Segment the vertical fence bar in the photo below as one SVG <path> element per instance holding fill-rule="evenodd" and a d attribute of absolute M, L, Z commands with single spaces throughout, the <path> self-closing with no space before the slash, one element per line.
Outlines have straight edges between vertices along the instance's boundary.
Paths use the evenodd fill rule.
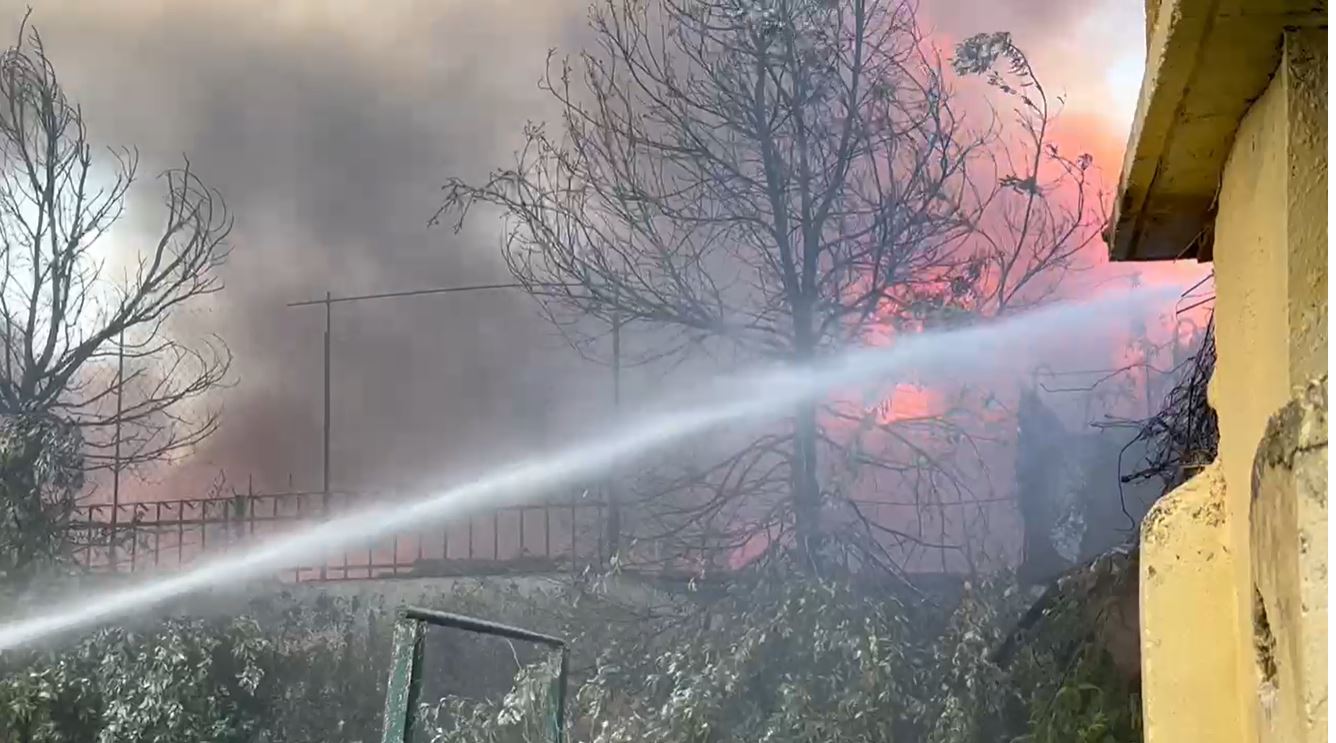
<path fill-rule="evenodd" d="M 303 511 L 303 497 L 299 495 L 295 497 L 295 506 L 294 519 L 300 523 Z M 294 570 L 294 580 L 300 583 L 302 571 L 301 563 L 299 563 Z M 288 489 L 291 490 L 291 483 Z"/>
<path fill-rule="evenodd" d="M 85 561 L 88 567 L 92 567 L 93 544 L 95 540 L 95 529 L 93 528 L 94 516 L 94 507 L 90 506 L 88 512 L 88 517 L 86 521 L 88 527 L 86 531 Z M 110 535 L 108 543 L 115 538 L 114 531 L 107 531 Z"/>
<path fill-rule="evenodd" d="M 500 509 L 493 511 L 493 562 L 499 561 L 499 521 Z"/>
<path fill-rule="evenodd" d="M 178 527 L 177 532 L 178 540 L 177 544 L 178 552 L 178 567 L 184 564 L 184 502 L 178 502 L 176 506 L 178 514 L 177 517 L 177 523 Z"/>
<path fill-rule="evenodd" d="M 345 549 L 342 556 L 343 576 L 347 580 L 349 572 L 348 561 L 348 554 Z M 371 561 L 369 556 L 368 563 L 369 565 Z M 349 508 L 344 510 L 350 510 Z M 345 506 L 347 505 L 345 502 Z M 369 568 L 368 571 L 369 574 Z"/>
<path fill-rule="evenodd" d="M 518 556 L 522 557 L 526 554 L 525 533 L 525 523 L 527 519 L 528 508 L 522 506 L 519 511 L 519 535 Z"/>
<path fill-rule="evenodd" d="M 366 576 L 368 579 L 372 577 L 372 566 L 375 562 L 374 553 L 374 542 L 368 545 L 367 553 Z M 345 551 L 344 562 L 345 566 L 344 571 L 344 578 L 348 579 L 349 572 L 346 566 L 347 564 L 347 557 Z"/>
<path fill-rule="evenodd" d="M 551 540 L 551 504 L 544 504 L 543 508 L 544 518 L 544 531 L 545 535 L 544 544 L 544 554 L 547 559 L 552 559 Z"/>
<path fill-rule="evenodd" d="M 136 527 L 139 521 L 139 508 L 140 504 L 136 503 L 132 512 L 130 552 L 130 573 L 134 574 L 136 571 L 137 546 L 139 541 Z"/>
<path fill-rule="evenodd" d="M 201 500 L 197 502 L 192 500 L 192 508 L 197 512 L 194 520 L 198 522 L 202 537 L 200 546 L 201 552 L 195 559 L 199 559 L 208 552 L 210 548 L 209 531 L 209 525 L 211 524 L 213 508 L 208 500 Z M 214 535 L 215 540 L 219 535 Z M 189 523 L 192 519 L 187 519 Z"/>
<path fill-rule="evenodd" d="M 604 558 L 605 538 L 605 529 L 596 529 L 596 548 L 595 561 L 601 564 Z M 609 523 L 606 519 L 603 505 L 600 501 L 595 507 L 596 521 L 597 524 L 604 524 Z M 609 534 L 609 540 L 611 539 Z"/>
<path fill-rule="evenodd" d="M 153 552 L 153 564 L 155 569 L 159 567 L 160 563 L 161 541 L 162 509 L 162 502 L 157 502 L 155 510 L 154 543 Z"/>

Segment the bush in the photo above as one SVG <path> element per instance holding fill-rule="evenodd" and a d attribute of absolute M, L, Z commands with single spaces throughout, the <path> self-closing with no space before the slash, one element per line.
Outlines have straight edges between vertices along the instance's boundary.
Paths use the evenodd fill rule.
<path fill-rule="evenodd" d="M 652 607 L 619 605 L 601 592 L 572 587 L 566 592 L 523 596 L 513 591 L 456 592 L 433 603 L 569 637 L 574 651 L 568 710 L 569 740 L 590 743 L 699 743 L 734 740 L 786 743 L 994 743 L 998 741 L 1129 743 L 1140 738 L 1136 697 L 1083 627 L 1045 627 L 1045 643 L 1031 643 L 1004 669 L 989 660 L 1025 603 L 1004 581 L 967 586 L 963 597 L 934 599 L 809 578 L 778 564 L 755 570 L 706 600 L 697 592 Z M 17 743 L 153 741 L 367 742 L 378 740 L 392 615 L 381 609 L 334 600 L 297 610 L 253 605 L 250 619 L 165 619 L 142 631 L 108 628 L 59 651 L 33 652 L 0 660 L 0 727 Z M 508 675 L 520 658 L 507 648 L 499 655 L 468 637 L 456 637 L 442 647 L 448 661 L 429 668 L 424 687 L 448 690 L 423 705 L 423 733 L 430 742 L 531 743 L 550 740 L 551 658 L 525 665 L 497 691 L 489 675 Z"/>
<path fill-rule="evenodd" d="M 686 606 L 628 633 L 609 633 L 606 624 L 590 621 L 574 632 L 576 648 L 600 648 L 587 671 L 572 678 L 571 740 L 592 743 L 701 743 L 736 740 L 782 743 L 996 743 L 1003 740 L 1037 743 L 1130 743 L 1140 740 L 1138 701 L 1129 682 L 1118 675 L 1089 627 L 1063 622 L 1041 628 L 1042 642 L 1030 642 L 1004 669 L 990 659 L 1028 602 L 1008 579 L 965 586 L 964 595 L 950 599 L 873 592 L 841 581 L 821 581 L 773 565 L 710 601 Z M 551 740 L 539 725 L 550 674 L 533 665 L 522 670 L 511 693 L 502 699 L 479 701 L 448 698 L 424 710 L 430 740 L 475 743 L 534 743 Z"/>
<path fill-rule="evenodd" d="M 208 741 L 220 743 L 348 741 L 372 741 L 378 737 L 384 680 L 381 670 L 387 646 L 375 633 L 358 636 L 351 614 L 291 612 L 276 626 L 263 626 L 255 619 L 164 619 L 139 632 L 115 627 L 98 631 L 70 647 L 5 657 L 0 665 L 0 728 L 16 743 L 91 743 Z"/>
<path fill-rule="evenodd" d="M 143 636 L 118 628 L 102 630 L 59 653 L 32 654 L 22 659 L 6 658 L 6 666 L 17 667 L 0 680 L 0 726 L 18 743 L 62 743 L 66 741 L 215 741 L 226 743 L 257 740 L 262 720 L 270 716 L 273 696 L 266 684 L 266 666 L 273 649 L 253 621 L 241 619 L 222 623 L 184 620 L 170 622 Z"/>

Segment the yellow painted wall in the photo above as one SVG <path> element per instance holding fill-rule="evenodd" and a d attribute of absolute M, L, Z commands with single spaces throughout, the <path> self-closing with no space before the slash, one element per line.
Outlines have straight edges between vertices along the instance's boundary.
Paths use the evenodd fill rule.
<path fill-rule="evenodd" d="M 1250 510 L 1254 456 L 1269 418 L 1291 399 L 1293 389 L 1326 370 L 1326 103 L 1325 99 L 1326 31 L 1309 30 L 1286 33 L 1283 59 L 1273 81 L 1242 121 L 1221 184 L 1214 253 L 1218 361 L 1211 388 L 1211 401 L 1220 418 L 1220 462 L 1225 479 L 1228 534 L 1226 545 L 1233 556 L 1251 556 Z M 1254 730 L 1257 675 L 1253 650 L 1251 558 L 1233 560 L 1236 620 L 1238 627 L 1236 662 L 1245 730 Z"/>
<path fill-rule="evenodd" d="M 1327 372 L 1327 242 L 1328 238 L 1327 129 L 1327 33 L 1324 28 L 1287 32 L 1283 68 L 1287 90 L 1288 138 L 1288 195 L 1286 232 L 1288 241 L 1289 283 L 1287 294 L 1290 337 L 1290 384 L 1299 386 Z"/>
<path fill-rule="evenodd" d="M 1233 699 L 1239 696 L 1234 654 L 1229 650 L 1238 634 L 1234 616 L 1233 563 L 1225 549 L 1225 490 L 1223 473 L 1217 463 L 1208 467 L 1172 493 L 1159 500 L 1144 519 L 1141 531 L 1141 652 L 1145 732 L 1148 743 L 1199 741 L 1234 743 L 1242 740 L 1243 720 L 1238 704 L 1214 704 L 1206 715 L 1202 699 Z"/>
<path fill-rule="evenodd" d="M 1226 549 L 1231 553 L 1233 636 L 1225 645 L 1233 657 L 1234 698 L 1219 703 L 1237 707 L 1242 717 L 1238 740 L 1255 740 L 1242 734 L 1257 727 L 1251 690 L 1256 682 L 1251 649 L 1251 563 L 1249 559 L 1249 490 L 1253 455 L 1269 416 L 1288 401 L 1290 385 L 1290 338 L 1287 315 L 1288 257 L 1286 234 L 1287 214 L 1286 99 L 1282 72 L 1247 114 L 1240 127 L 1222 181 L 1216 228 L 1215 260 L 1217 364 L 1210 387 L 1210 400 L 1220 419 L 1219 461 L 1225 481 L 1227 522 Z"/>
<path fill-rule="evenodd" d="M 1220 418 L 1221 440 L 1217 465 L 1166 498 L 1143 525 L 1142 619 L 1146 738 L 1149 743 L 1258 741 L 1258 678 L 1254 640 L 1250 512 L 1254 458 L 1269 418 L 1290 400 L 1296 387 L 1326 372 L 1327 331 L 1326 326 L 1326 29 L 1286 32 L 1283 59 L 1270 85 L 1248 111 L 1238 130 L 1220 185 L 1214 247 L 1217 362 L 1209 397 Z"/>

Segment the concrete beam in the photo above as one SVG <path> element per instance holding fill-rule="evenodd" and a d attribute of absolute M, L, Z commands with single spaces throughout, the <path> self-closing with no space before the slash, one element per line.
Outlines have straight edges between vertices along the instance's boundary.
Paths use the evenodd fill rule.
<path fill-rule="evenodd" d="M 1268 84 L 1281 59 L 1283 34 L 1287 28 L 1327 25 L 1327 0 L 1147 0 L 1147 66 L 1121 175 L 1109 243 L 1113 260 L 1211 259 L 1212 229 L 1218 185 L 1241 118 Z"/>

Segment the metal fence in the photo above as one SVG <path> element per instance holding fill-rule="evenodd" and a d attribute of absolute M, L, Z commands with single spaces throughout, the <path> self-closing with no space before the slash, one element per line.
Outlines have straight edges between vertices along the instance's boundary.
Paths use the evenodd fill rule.
<path fill-rule="evenodd" d="M 447 524 L 393 534 L 362 548 L 339 551 L 329 558 L 290 568 L 283 577 L 295 581 L 372 579 L 399 576 L 477 575 L 574 570 L 601 560 L 604 552 L 604 505 L 595 498 L 574 497 L 562 501 L 502 508 L 457 519 Z M 286 492 L 118 504 L 90 504 L 77 507 L 71 525 L 76 561 L 91 571 L 136 572 L 179 569 L 203 559 L 286 534 L 325 519 L 352 514 L 384 500 L 358 493 Z"/>
<path fill-rule="evenodd" d="M 603 563 L 607 557 L 605 508 L 601 499 L 585 494 L 542 503 L 507 507 L 477 513 L 432 526 L 398 532 L 358 548 L 335 551 L 331 556 L 286 569 L 279 577 L 292 581 L 336 581 L 407 577 L 472 576 L 572 572 Z M 175 570 L 317 524 L 322 520 L 352 514 L 388 499 L 359 493 L 280 492 L 118 504 L 87 504 L 76 508 L 70 527 L 76 562 L 94 572 L 134 573 Z M 1000 544 L 988 544 L 969 524 L 973 510 L 992 509 L 998 517 L 1014 510 L 1010 497 L 949 504 L 859 500 L 852 503 L 858 515 L 854 528 L 863 523 L 887 561 L 910 573 L 941 574 L 968 572 L 979 557 L 987 563 L 1004 554 L 1016 528 L 993 522 L 986 531 Z M 728 568 L 730 555 L 709 548 L 661 555 L 654 551 L 655 539 L 631 545 L 622 562 L 646 573 L 695 575 Z"/>

